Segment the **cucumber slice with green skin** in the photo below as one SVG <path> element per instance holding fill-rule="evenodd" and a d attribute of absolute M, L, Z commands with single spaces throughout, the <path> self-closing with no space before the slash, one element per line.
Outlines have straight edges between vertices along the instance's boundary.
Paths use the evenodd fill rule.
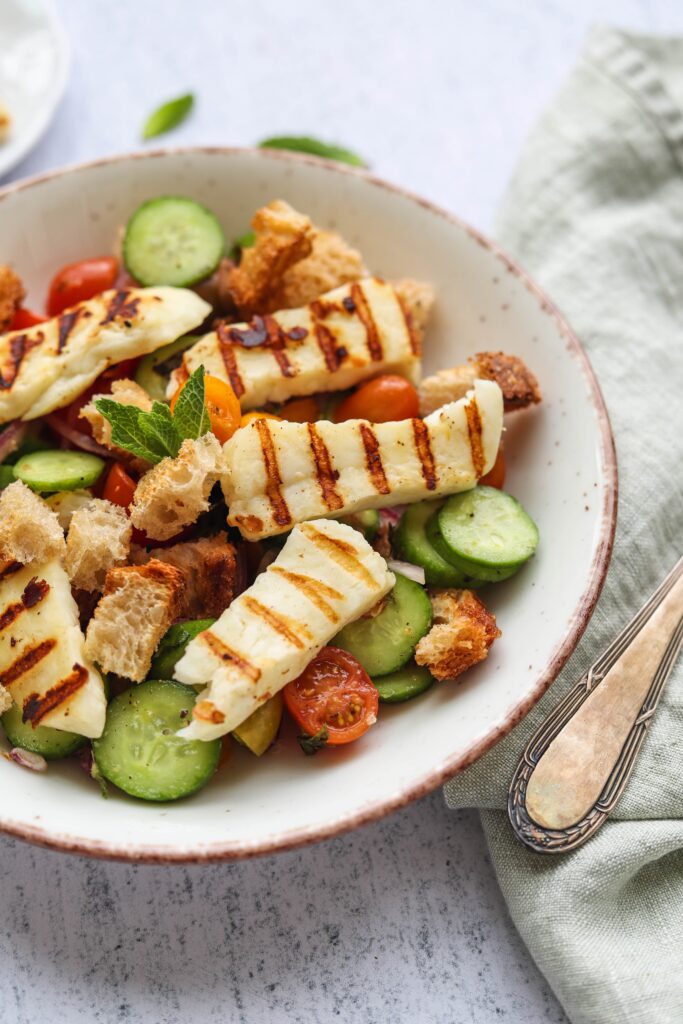
<path fill-rule="evenodd" d="M 379 700 L 383 703 L 401 703 L 413 699 L 431 687 L 435 680 L 428 669 L 412 662 L 395 672 L 372 680 L 379 693 Z"/>
<path fill-rule="evenodd" d="M 194 335 L 185 335 L 175 341 L 170 343 L 143 357 L 138 365 L 135 375 L 135 381 L 146 390 L 152 399 L 162 402 L 166 400 L 166 389 L 171 372 L 182 364 L 182 353 L 194 344 L 198 337 Z"/>
<path fill-rule="evenodd" d="M 214 623 L 216 619 L 205 619 L 201 620 L 193 620 L 172 625 L 161 639 L 153 658 L 149 674 L 152 679 L 162 679 L 173 680 L 175 666 L 185 652 L 188 643 Z"/>
<path fill-rule="evenodd" d="M 334 646 L 342 648 L 353 654 L 371 677 L 386 675 L 399 669 L 411 659 L 418 641 L 430 630 L 432 619 L 432 610 L 430 601 L 424 589 L 417 583 L 396 572 L 396 584 L 392 591 L 387 595 L 383 609 L 373 618 L 363 618 L 349 624 L 330 642 Z"/>
<path fill-rule="evenodd" d="M 14 465 L 14 476 L 35 491 L 44 492 L 68 491 L 91 487 L 97 482 L 105 466 L 105 460 L 95 455 L 81 452 L 64 450 L 41 450 L 24 456 Z"/>
<path fill-rule="evenodd" d="M 14 703 L 1 717 L 0 722 L 8 740 L 13 746 L 41 755 L 48 761 L 67 757 L 81 748 L 88 742 L 86 737 L 41 725 L 33 727 L 30 722 L 23 722 L 21 708 Z"/>
<path fill-rule="evenodd" d="M 145 201 L 133 214 L 127 224 L 123 244 L 123 257 L 127 270 L 143 286 L 166 285 L 185 287 L 195 284 L 211 275 L 218 265 L 225 251 L 225 238 L 219 221 L 205 206 L 187 197 L 164 196 Z"/>
<path fill-rule="evenodd" d="M 130 795 L 148 801 L 172 801 L 188 796 L 206 785 L 217 769 L 221 751 L 221 741 L 185 740 L 176 734 L 190 719 L 197 695 L 192 688 L 167 680 L 150 680 L 133 687 L 116 697 L 108 706 L 105 728 L 101 737 L 93 742 L 93 755 L 98 768 L 103 777 Z"/>
<path fill-rule="evenodd" d="M 24 439 L 18 449 L 5 459 L 3 465 L 7 466 L 16 464 L 23 456 L 33 453 L 37 451 L 52 450 L 54 442 L 51 443 L 42 439 L 41 437 L 33 434 L 28 434 Z"/>
<path fill-rule="evenodd" d="M 0 490 L 4 489 L 16 479 L 14 475 L 14 469 L 12 465 L 0 465 Z"/>
<path fill-rule="evenodd" d="M 394 536 L 399 555 L 405 560 L 424 568 L 426 584 L 435 587 L 461 587 L 465 585 L 466 579 L 465 575 L 443 558 L 428 539 L 426 531 L 427 524 L 443 505 L 443 501 L 432 502 L 426 501 L 408 507 L 402 517 Z"/>
<path fill-rule="evenodd" d="M 478 486 L 472 490 L 449 497 L 437 515 L 437 530 L 430 538 L 441 555 L 463 572 L 471 575 L 483 582 L 501 581 L 513 575 L 533 554 L 537 547 L 539 536 L 538 528 L 519 502 L 506 492 L 485 486 Z"/>
<path fill-rule="evenodd" d="M 368 509 L 355 512 L 341 518 L 339 521 L 348 525 L 362 533 L 366 540 L 370 541 L 374 539 L 379 530 L 380 524 L 379 512 L 375 509 Z"/>

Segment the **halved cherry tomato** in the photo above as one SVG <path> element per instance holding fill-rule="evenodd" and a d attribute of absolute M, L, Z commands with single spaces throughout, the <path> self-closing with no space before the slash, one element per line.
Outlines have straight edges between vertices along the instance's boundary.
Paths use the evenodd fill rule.
<path fill-rule="evenodd" d="M 59 315 L 64 309 L 86 300 L 114 286 L 118 272 L 118 261 L 113 257 L 107 256 L 83 260 L 66 266 L 60 269 L 51 282 L 46 309 L 50 317 Z"/>
<path fill-rule="evenodd" d="M 327 645 L 309 664 L 300 676 L 286 685 L 283 692 L 286 707 L 299 726 L 311 736 L 327 728 L 329 745 L 340 745 L 354 741 L 364 734 L 377 720 L 379 698 L 377 690 L 360 664 L 349 652 Z"/>
<path fill-rule="evenodd" d="M 338 405 L 334 413 L 335 423 L 351 419 L 366 419 L 374 423 L 380 423 L 415 418 L 419 417 L 419 398 L 416 388 L 406 379 L 397 375 L 387 374 L 378 377 L 362 385 Z"/>
<path fill-rule="evenodd" d="M 239 401 L 229 384 L 214 376 L 206 375 L 204 379 L 205 389 L 205 405 L 209 415 L 212 431 L 219 441 L 223 443 L 228 440 L 241 425 L 241 410 Z M 183 384 L 176 392 L 171 401 L 171 411 L 173 411 L 184 386 Z"/>
<path fill-rule="evenodd" d="M 267 412 L 261 412 L 253 411 L 242 415 L 240 422 L 240 427 L 245 427 L 255 420 L 262 419 L 269 419 L 279 421 L 281 421 L 281 417 Z"/>
<path fill-rule="evenodd" d="M 15 312 L 9 327 L 9 331 L 15 331 L 26 330 L 41 323 L 45 322 L 47 318 L 37 314 L 26 308 L 19 307 Z"/>
<path fill-rule="evenodd" d="M 122 464 L 117 462 L 113 464 L 107 476 L 102 493 L 102 497 L 116 505 L 128 509 L 133 499 L 136 487 L 136 481 L 128 473 Z"/>
<path fill-rule="evenodd" d="M 306 422 L 316 422 L 319 418 L 320 412 L 318 404 L 314 398 L 310 397 L 289 400 L 280 410 L 280 418 L 293 422 L 305 423 Z"/>
<path fill-rule="evenodd" d="M 479 484 L 488 486 L 499 489 L 504 487 L 506 472 L 506 466 L 503 448 L 501 443 L 494 464 L 487 474 L 480 478 Z"/>

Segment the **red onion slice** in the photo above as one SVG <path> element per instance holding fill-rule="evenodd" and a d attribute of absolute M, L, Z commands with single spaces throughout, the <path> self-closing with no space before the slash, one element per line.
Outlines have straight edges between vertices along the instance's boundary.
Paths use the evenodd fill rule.
<path fill-rule="evenodd" d="M 26 424 L 16 420 L 9 423 L 6 427 L 0 434 L 0 464 L 10 455 L 17 450 L 24 438 L 27 429 Z"/>
<path fill-rule="evenodd" d="M 425 571 L 423 567 L 410 563 L 398 560 L 391 559 L 386 561 L 388 567 L 391 571 L 395 571 L 421 585 L 424 586 L 426 582 Z"/>
<path fill-rule="evenodd" d="M 77 448 L 104 458 L 113 458 L 113 452 L 97 443 L 90 435 L 71 426 L 61 417 L 53 413 L 45 417 L 46 422 L 52 430 L 62 438 Z"/>
<path fill-rule="evenodd" d="M 397 525 L 401 518 L 406 505 L 398 505 L 395 506 L 379 509 L 379 516 L 381 525 L 387 524 L 393 527 Z"/>
<path fill-rule="evenodd" d="M 13 761 L 19 765 L 30 770 L 40 772 L 46 771 L 47 767 L 47 763 L 44 757 L 36 753 L 19 748 L 13 748 L 7 756 Z"/>

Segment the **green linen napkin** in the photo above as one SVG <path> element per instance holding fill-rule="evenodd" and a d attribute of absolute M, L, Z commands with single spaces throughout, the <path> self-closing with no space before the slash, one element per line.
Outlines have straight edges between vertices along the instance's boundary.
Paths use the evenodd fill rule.
<path fill-rule="evenodd" d="M 627 789 L 613 816 L 584 848 L 555 858 L 530 853 L 515 840 L 504 810 L 510 777 L 530 734 L 650 594 L 682 552 L 683 529 L 683 39 L 648 38 L 601 28 L 592 34 L 581 61 L 529 141 L 502 208 L 496 234 L 546 289 L 582 340 L 603 388 L 616 439 L 620 477 L 619 517 L 613 559 L 601 599 L 584 638 L 551 690 L 521 725 L 484 758 L 445 787 L 449 807 L 479 806 L 497 876 L 518 930 L 574 1024 L 681 1024 L 683 1020 L 683 663 L 672 674 Z M 561 543 L 561 538 L 545 536 L 545 544 Z"/>

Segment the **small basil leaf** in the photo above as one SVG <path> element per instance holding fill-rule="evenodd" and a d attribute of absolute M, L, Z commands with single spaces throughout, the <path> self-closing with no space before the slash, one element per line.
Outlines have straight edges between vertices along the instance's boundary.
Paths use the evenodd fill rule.
<path fill-rule="evenodd" d="M 346 163 L 358 167 L 367 167 L 368 165 L 361 157 L 352 151 L 339 145 L 326 143 L 309 136 L 279 136 L 266 139 L 258 143 L 260 148 L 279 149 L 306 153 L 334 161 Z"/>
<path fill-rule="evenodd" d="M 179 125 L 188 116 L 194 105 L 194 94 L 188 93 L 167 102 L 158 107 L 147 119 L 143 127 L 142 134 L 143 139 L 146 140 L 167 132 Z"/>

